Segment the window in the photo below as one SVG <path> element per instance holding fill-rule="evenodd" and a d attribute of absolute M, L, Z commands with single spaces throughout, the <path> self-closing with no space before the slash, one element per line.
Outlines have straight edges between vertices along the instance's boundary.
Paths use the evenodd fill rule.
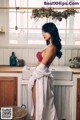
<path fill-rule="evenodd" d="M 12 9 L 10 9 L 9 12 L 9 44 L 45 44 L 45 41 L 43 40 L 41 28 L 43 24 L 50 21 L 50 22 L 54 22 L 57 25 L 61 39 L 62 44 L 65 45 L 80 45 L 80 23 L 79 25 L 80 17 L 80 13 L 76 13 L 75 16 L 72 16 L 67 19 L 67 20 L 64 19 L 63 18 L 61 22 L 57 21 L 58 20 L 53 20 L 49 18 L 50 19 L 45 18 L 41 19 L 41 17 L 39 20 L 35 20 L 30 18 L 32 11 L 32 10 L 27 9 L 23 9 L 17 10 L 17 13 L 16 10 Z M 49 5 L 45 6 L 44 3 L 45 0 L 24 0 L 25 1 L 21 0 L 9 0 L 9 6 L 12 7 L 34 7 L 32 8 L 39 7 L 50 7 Z M 78 7 L 80 6 L 77 3 L 79 3 L 79 0 L 76 1 L 76 0 L 71 0 L 72 4 L 74 1 L 75 5 L 73 6 Z M 66 7 L 71 6 L 72 8 L 72 5 L 62 5 L 64 6 L 59 5 L 55 5 L 55 7 Z M 69 3 L 71 1 L 69 0 L 63 0 L 60 2 L 65 2 Z M 48 2 L 52 2 L 55 0 L 46 0 Z M 15 30 L 15 27 L 17 24 L 18 30 Z"/>

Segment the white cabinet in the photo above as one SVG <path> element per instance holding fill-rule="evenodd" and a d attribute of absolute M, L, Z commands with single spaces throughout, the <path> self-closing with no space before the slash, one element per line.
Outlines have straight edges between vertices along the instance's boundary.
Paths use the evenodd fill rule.
<path fill-rule="evenodd" d="M 80 91 L 80 74 L 73 74 L 74 87 L 73 88 L 73 102 L 72 100 L 73 104 L 73 109 L 72 116 L 72 120 L 80 120 L 80 97 L 79 99 Z"/>

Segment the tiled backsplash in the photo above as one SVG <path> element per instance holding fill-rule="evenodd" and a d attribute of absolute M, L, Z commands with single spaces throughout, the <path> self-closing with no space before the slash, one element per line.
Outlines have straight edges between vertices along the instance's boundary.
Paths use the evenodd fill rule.
<path fill-rule="evenodd" d="M 36 54 L 36 52 L 40 50 L 41 49 L 43 49 L 39 47 L 39 48 L 34 47 L 36 48 L 29 47 L 31 48 L 24 47 L 26 48 L 22 48 L 16 47 L 17 48 L 13 47 L 0 47 L 0 65 L 9 65 L 9 58 L 11 54 L 12 51 L 14 51 L 16 55 L 19 59 L 24 59 L 25 63 L 30 66 L 35 66 L 37 61 Z M 79 47 L 77 48 L 73 47 L 75 48 L 71 48 L 67 47 L 69 48 L 64 48 L 62 49 L 63 55 L 61 59 L 59 59 L 56 57 L 52 64 L 53 65 L 57 66 L 57 65 L 61 66 L 59 65 L 69 65 L 69 59 L 75 57 L 80 56 L 80 48 Z"/>

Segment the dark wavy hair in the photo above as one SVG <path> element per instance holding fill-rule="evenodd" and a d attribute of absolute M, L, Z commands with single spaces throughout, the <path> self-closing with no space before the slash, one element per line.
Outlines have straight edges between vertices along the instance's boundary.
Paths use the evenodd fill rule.
<path fill-rule="evenodd" d="M 62 54 L 61 49 L 62 49 L 61 40 L 59 36 L 58 30 L 55 24 L 51 22 L 47 23 L 45 23 L 42 27 L 42 31 L 47 32 L 51 35 L 53 46 L 54 44 L 57 49 L 56 56 L 59 58 L 61 58 Z M 48 40 L 46 43 L 48 46 L 50 44 Z"/>

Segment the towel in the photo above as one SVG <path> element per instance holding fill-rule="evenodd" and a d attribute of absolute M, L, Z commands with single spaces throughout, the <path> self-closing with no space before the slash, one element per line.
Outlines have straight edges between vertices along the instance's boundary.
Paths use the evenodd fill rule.
<path fill-rule="evenodd" d="M 51 72 L 50 72 L 48 67 L 45 67 L 47 66 L 41 63 L 36 67 L 36 68 L 32 74 L 32 75 L 29 81 L 28 86 L 28 90 L 30 93 L 32 97 L 32 89 L 34 85 L 34 84 L 36 80 L 36 120 L 58 120 L 55 107 L 54 104 L 54 94 L 51 88 L 52 88 L 51 86 L 53 78 L 52 80 L 52 77 Z M 34 109 L 34 105 L 32 105 L 31 117 L 33 115 Z"/>

